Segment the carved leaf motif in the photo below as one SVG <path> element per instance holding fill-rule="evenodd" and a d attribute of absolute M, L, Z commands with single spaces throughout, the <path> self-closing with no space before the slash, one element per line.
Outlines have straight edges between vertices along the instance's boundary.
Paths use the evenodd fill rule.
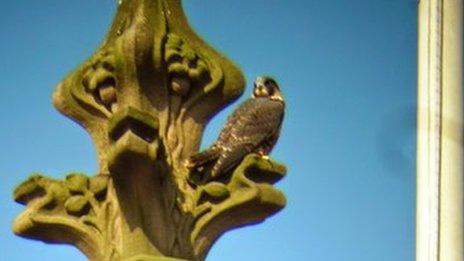
<path fill-rule="evenodd" d="M 114 106 L 117 102 L 116 83 L 116 79 L 114 72 L 116 64 L 112 48 L 99 51 L 94 58 L 90 60 L 79 69 L 81 72 L 76 74 L 68 80 L 73 81 L 67 84 L 71 87 L 71 92 L 73 97 L 81 104 L 83 108 L 87 110 L 92 114 L 99 113 L 95 116 L 106 117 L 110 117 L 115 108 Z"/>
<path fill-rule="evenodd" d="M 89 190 L 94 194 L 96 199 L 100 201 L 103 200 L 107 192 L 108 181 L 108 177 L 107 176 L 99 175 L 90 180 L 89 185 Z"/>
<path fill-rule="evenodd" d="M 191 175 L 183 168 L 182 161 L 198 150 L 203 132 L 208 121 L 223 108 L 239 97 L 244 88 L 244 78 L 237 67 L 202 41 L 189 27 L 182 10 L 180 0 L 121 1 L 112 27 L 101 48 L 86 62 L 59 84 L 54 96 L 54 104 L 62 113 L 76 121 L 88 131 L 95 143 L 100 167 L 99 174 L 91 178 L 79 173 L 68 174 L 62 181 L 34 175 L 15 190 L 14 196 L 16 201 L 27 206 L 27 210 L 16 219 L 13 230 L 19 235 L 55 243 L 68 243 L 76 245 L 92 260 L 177 260 L 163 255 L 191 260 L 203 260 L 215 240 L 229 229 L 262 221 L 285 206 L 285 197 L 271 185 L 284 176 L 285 168 L 277 162 L 264 160 L 255 155 L 248 155 L 239 166 L 219 180 L 194 185 L 186 179 Z"/>
<path fill-rule="evenodd" d="M 39 185 L 39 183 L 42 178 L 42 176 L 35 174 L 25 181 L 15 189 L 14 193 L 14 197 L 15 201 L 26 206 L 31 200 L 42 197 L 46 194 L 46 189 Z"/>
<path fill-rule="evenodd" d="M 230 193 L 226 185 L 223 184 L 218 182 L 212 182 L 203 187 L 204 192 L 208 194 L 210 196 L 216 198 L 224 198 L 229 196 L 231 194 Z"/>
<path fill-rule="evenodd" d="M 65 180 L 66 185 L 71 192 L 74 193 L 80 193 L 84 194 L 87 189 L 88 185 L 88 178 L 86 175 L 82 174 L 74 173 L 76 174 L 69 174 L 66 178 L 66 182 Z"/>
<path fill-rule="evenodd" d="M 88 214 L 90 210 L 90 206 L 89 201 L 85 196 L 77 195 L 79 196 L 74 196 L 69 198 L 66 202 L 65 204 L 65 208 L 68 214 L 76 216 L 81 216 L 86 215 Z"/>
<path fill-rule="evenodd" d="M 275 189 L 272 185 L 285 176 L 286 170 L 284 166 L 277 162 L 264 159 L 255 154 L 249 154 L 234 171 L 227 174 L 230 176 L 225 178 L 225 183 L 221 183 L 217 181 L 212 181 L 202 186 L 197 187 L 197 193 L 203 195 L 198 202 L 194 212 L 196 220 L 192 234 L 192 238 L 195 251 L 199 256 L 204 256 L 208 251 L 212 244 L 221 234 L 230 229 L 260 222 L 269 216 L 278 212 L 285 206 L 286 202 L 284 195 L 279 191 Z M 226 191 L 231 191 L 229 196 L 220 198 L 212 195 L 220 195 Z M 205 193 L 208 197 L 204 197 Z"/>

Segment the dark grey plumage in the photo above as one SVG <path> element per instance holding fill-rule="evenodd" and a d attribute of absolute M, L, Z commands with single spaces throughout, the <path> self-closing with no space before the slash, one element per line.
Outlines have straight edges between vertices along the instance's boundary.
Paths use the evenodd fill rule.
<path fill-rule="evenodd" d="M 260 77 L 256 80 L 252 97 L 239 106 L 228 119 L 217 140 L 212 146 L 204 151 L 190 157 L 187 163 L 187 167 L 192 168 L 196 168 L 211 162 L 215 161 L 210 176 L 214 178 L 236 166 L 248 153 L 256 153 L 264 156 L 270 153 L 279 136 L 284 114 L 284 109 L 285 105 L 278 86 L 276 82 L 271 78 L 267 77 Z"/>

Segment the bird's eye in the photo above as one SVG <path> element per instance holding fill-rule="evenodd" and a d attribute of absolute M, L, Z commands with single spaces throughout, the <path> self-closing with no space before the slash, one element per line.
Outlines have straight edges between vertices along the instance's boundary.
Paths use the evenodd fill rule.
<path fill-rule="evenodd" d="M 274 88 L 272 86 L 268 85 L 266 85 L 266 90 L 268 94 L 269 95 L 273 95 L 274 93 Z"/>

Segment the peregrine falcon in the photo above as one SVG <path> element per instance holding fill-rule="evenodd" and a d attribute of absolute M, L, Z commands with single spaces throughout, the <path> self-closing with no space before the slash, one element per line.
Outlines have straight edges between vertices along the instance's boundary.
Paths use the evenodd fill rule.
<path fill-rule="evenodd" d="M 207 164 L 214 164 L 210 174 L 210 178 L 215 178 L 228 171 L 240 163 L 245 156 L 250 153 L 256 153 L 266 158 L 271 151 L 278 139 L 284 115 L 285 102 L 281 94 L 280 89 L 275 80 L 270 77 L 258 77 L 254 83 L 254 89 L 251 97 L 239 106 L 228 119 L 217 140 L 209 148 L 190 157 L 186 163 L 187 168 L 192 169 L 198 168 Z"/>

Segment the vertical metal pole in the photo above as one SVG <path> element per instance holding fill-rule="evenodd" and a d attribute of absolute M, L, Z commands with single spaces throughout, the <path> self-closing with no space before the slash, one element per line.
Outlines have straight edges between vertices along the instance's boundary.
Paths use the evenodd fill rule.
<path fill-rule="evenodd" d="M 419 4 L 418 23 L 418 98 L 417 167 L 417 206 L 416 237 L 416 261 L 422 261 L 455 260 L 460 261 L 464 260 L 463 249 L 463 166 L 464 162 L 463 153 L 463 130 L 462 119 L 463 115 L 462 54 L 462 26 L 463 0 L 421 0 Z"/>

